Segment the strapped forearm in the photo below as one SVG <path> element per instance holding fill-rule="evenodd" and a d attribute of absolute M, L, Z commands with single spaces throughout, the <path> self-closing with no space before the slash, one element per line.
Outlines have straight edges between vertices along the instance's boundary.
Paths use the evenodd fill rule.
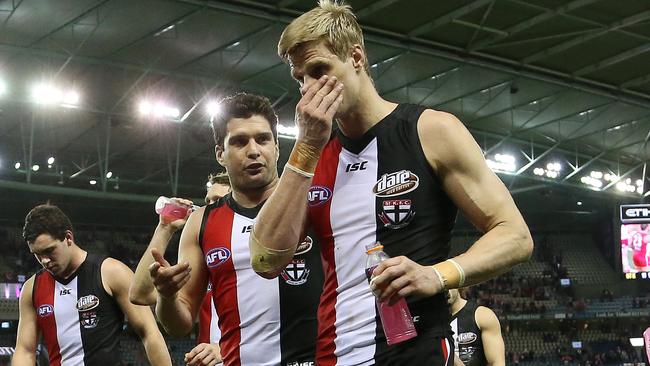
<path fill-rule="evenodd" d="M 320 153 L 319 149 L 303 142 L 296 143 L 276 189 L 264 205 L 259 214 L 249 240 L 249 244 L 251 252 L 251 265 L 256 272 L 264 277 L 273 277 L 278 274 L 291 259 L 298 243 L 306 221 L 307 213 L 307 195 Z"/>
<path fill-rule="evenodd" d="M 532 249 L 532 240 L 528 231 L 522 232 L 505 226 L 497 226 L 485 234 L 464 253 L 448 261 L 433 265 L 440 275 L 445 289 L 457 288 L 474 285 L 488 280 L 508 271 L 514 266 L 529 259 Z"/>

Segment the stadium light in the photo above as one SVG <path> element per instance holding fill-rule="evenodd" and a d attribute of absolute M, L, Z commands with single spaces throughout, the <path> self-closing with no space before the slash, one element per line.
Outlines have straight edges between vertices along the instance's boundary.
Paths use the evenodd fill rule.
<path fill-rule="evenodd" d="M 212 101 L 208 103 L 206 107 L 207 112 L 210 117 L 214 117 L 215 115 L 219 114 L 221 110 L 221 104 L 215 101 Z"/>
<path fill-rule="evenodd" d="M 582 201 L 578 201 L 575 203 L 579 206 L 582 206 L 583 202 L 582 204 Z"/>
<path fill-rule="evenodd" d="M 634 182 L 636 185 L 632 184 L 632 178 L 628 178 L 624 180 L 626 181 L 618 181 L 615 186 L 618 191 L 622 192 L 631 193 L 636 193 L 634 192 L 641 194 L 643 193 L 643 181 L 639 179 Z"/>
<path fill-rule="evenodd" d="M 139 114 L 147 115 L 151 113 L 152 108 L 151 104 L 147 101 L 141 101 L 138 107 Z"/>
<path fill-rule="evenodd" d="M 602 179 L 603 177 L 603 173 L 600 171 L 591 171 L 590 176 L 595 179 Z"/>
<path fill-rule="evenodd" d="M 65 94 L 62 101 L 64 107 L 65 106 L 73 106 L 78 105 L 80 98 L 79 94 L 75 91 L 71 90 L 66 93 Z"/>
<path fill-rule="evenodd" d="M 47 161 L 47 164 L 50 165 L 54 164 L 55 160 L 55 158 L 53 157 L 49 157 Z"/>
<path fill-rule="evenodd" d="M 106 173 L 106 178 L 109 179 L 113 176 L 113 175 L 112 171 L 110 171 Z"/>
<path fill-rule="evenodd" d="M 643 347 L 644 345 L 644 339 L 641 337 L 630 337 L 629 340 L 630 344 L 635 347 Z"/>
<path fill-rule="evenodd" d="M 20 169 L 21 165 L 21 164 L 20 162 L 16 162 L 14 165 L 14 166 L 16 170 Z"/>
<path fill-rule="evenodd" d="M 586 185 L 591 187 L 593 189 L 598 189 L 602 187 L 603 186 L 603 182 L 599 179 L 595 178 L 590 175 L 591 176 L 585 176 L 581 177 L 581 182 Z"/>
<path fill-rule="evenodd" d="M 286 126 L 278 123 L 277 128 L 277 132 L 279 136 L 289 138 L 296 138 L 297 134 L 298 134 L 298 130 L 297 126 Z"/>
<path fill-rule="evenodd" d="M 32 170 L 36 172 L 37 171 L 41 168 L 40 167 L 38 164 L 34 164 L 32 167 Z"/>
<path fill-rule="evenodd" d="M 514 172 L 517 168 L 516 164 L 516 160 L 514 156 L 507 154 L 502 154 L 498 153 L 494 155 L 494 159 L 486 159 L 487 165 L 494 171 L 510 173 Z"/>
<path fill-rule="evenodd" d="M 93 179 L 92 179 L 88 182 L 92 185 L 96 185 L 97 183 L 97 181 Z"/>
<path fill-rule="evenodd" d="M 71 107 L 77 105 L 80 99 L 78 92 L 74 90 L 67 90 L 65 91 L 51 84 L 43 83 L 35 85 L 32 89 L 32 98 L 36 103 L 49 105 L 54 104 L 59 104 L 65 107 Z"/>
<path fill-rule="evenodd" d="M 139 103 L 138 108 L 139 113 L 144 116 L 153 116 L 157 118 L 170 118 L 175 119 L 180 116 L 180 110 L 163 102 L 151 103 L 150 101 L 144 100 Z"/>

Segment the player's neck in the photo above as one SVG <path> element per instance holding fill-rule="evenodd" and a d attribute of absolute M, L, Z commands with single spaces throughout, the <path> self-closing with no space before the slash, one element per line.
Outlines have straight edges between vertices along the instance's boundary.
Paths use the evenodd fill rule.
<path fill-rule="evenodd" d="M 377 92 L 370 79 L 364 80 L 354 103 L 354 107 L 350 107 L 344 114 L 337 115 L 337 122 L 342 133 L 346 136 L 352 139 L 357 139 L 363 136 L 363 134 L 388 115 L 396 108 L 397 104 L 388 101 L 382 98 Z"/>
<path fill-rule="evenodd" d="M 77 271 L 77 270 L 85 260 L 87 257 L 87 252 L 77 246 L 73 243 L 72 252 L 72 257 L 70 263 L 64 272 L 61 276 L 62 279 L 66 280 Z"/>
<path fill-rule="evenodd" d="M 239 189 L 233 186 L 232 189 L 232 196 L 235 202 L 241 206 L 247 208 L 252 208 L 257 206 L 267 200 L 274 190 L 277 185 L 279 178 L 275 177 L 270 183 L 265 186 L 260 188 L 250 189 Z"/>
<path fill-rule="evenodd" d="M 453 317 L 454 314 L 455 316 L 466 304 L 467 302 L 468 301 L 460 297 L 458 297 L 458 299 L 453 303 L 452 304 L 450 309 Z"/>

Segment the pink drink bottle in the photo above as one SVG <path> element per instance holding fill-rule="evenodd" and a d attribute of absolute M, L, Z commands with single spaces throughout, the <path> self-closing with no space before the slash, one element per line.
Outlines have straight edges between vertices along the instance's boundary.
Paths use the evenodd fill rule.
<path fill-rule="evenodd" d="M 414 325 L 408 306 L 404 298 L 403 298 L 393 305 L 389 305 L 388 302 L 380 302 L 376 298 L 376 303 L 388 345 L 393 345 L 417 336 L 417 332 Z M 383 261 L 390 258 L 383 250 L 383 246 L 378 242 L 366 246 L 367 259 L 366 264 L 366 276 L 370 280 L 374 269 Z"/>
<path fill-rule="evenodd" d="M 162 216 L 163 222 L 168 223 L 178 219 L 186 219 L 189 210 L 195 210 L 200 207 L 193 205 L 189 206 L 187 205 L 181 204 L 171 199 L 164 196 L 160 196 L 156 202 L 155 207 L 155 212 Z"/>

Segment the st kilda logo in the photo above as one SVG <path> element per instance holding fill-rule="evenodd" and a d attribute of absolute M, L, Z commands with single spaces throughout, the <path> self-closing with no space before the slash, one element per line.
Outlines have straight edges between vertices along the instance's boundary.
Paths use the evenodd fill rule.
<path fill-rule="evenodd" d="M 372 191 L 377 197 L 391 197 L 401 195 L 415 190 L 419 184 L 419 177 L 410 171 L 406 170 L 402 170 L 397 172 L 389 173 L 382 175 L 373 188 Z"/>
<path fill-rule="evenodd" d="M 231 256 L 231 252 L 228 248 L 222 247 L 212 249 L 205 255 L 206 263 L 209 268 L 215 268 L 226 262 Z"/>

